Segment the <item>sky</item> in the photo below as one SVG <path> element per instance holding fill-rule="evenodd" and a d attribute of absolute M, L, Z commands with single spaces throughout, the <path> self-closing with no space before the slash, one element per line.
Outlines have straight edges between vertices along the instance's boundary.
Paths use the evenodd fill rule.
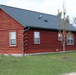
<path fill-rule="evenodd" d="M 0 4 L 11 6 L 20 8 L 24 9 L 33 10 L 31 11 L 36 11 L 49 14 L 56 15 L 58 14 L 58 8 L 62 13 L 63 9 L 63 2 L 65 1 L 65 3 L 66 13 L 69 17 L 71 21 L 75 16 L 76 18 L 76 0 L 5 0 L 0 0 Z"/>

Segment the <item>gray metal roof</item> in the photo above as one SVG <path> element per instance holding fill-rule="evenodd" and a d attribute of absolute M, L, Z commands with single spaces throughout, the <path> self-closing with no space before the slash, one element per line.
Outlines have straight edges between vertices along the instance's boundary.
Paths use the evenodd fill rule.
<path fill-rule="evenodd" d="M 49 29 L 53 29 L 58 30 L 59 29 L 58 24 L 58 17 L 54 15 L 51 15 L 38 12 L 27 10 L 13 7 L 2 5 L 0 5 L 0 8 L 3 10 L 17 21 L 22 25 L 25 27 L 29 27 L 38 28 Z M 69 30 L 76 31 L 76 28 L 69 24 L 68 27 Z M 60 28 L 63 29 L 63 26 Z M 63 22 L 62 23 L 63 25 Z"/>

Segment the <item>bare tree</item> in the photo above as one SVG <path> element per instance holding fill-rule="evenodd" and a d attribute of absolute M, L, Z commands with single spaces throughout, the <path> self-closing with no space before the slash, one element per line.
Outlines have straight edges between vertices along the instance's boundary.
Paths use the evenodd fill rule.
<path fill-rule="evenodd" d="M 75 26 L 76 28 L 76 17 L 74 18 L 73 19 L 73 26 Z"/>
<path fill-rule="evenodd" d="M 64 59 L 66 59 L 66 54 L 65 51 L 67 50 L 65 49 L 65 44 L 66 44 L 67 31 L 68 31 L 68 28 L 67 25 L 69 23 L 69 16 L 66 16 L 66 9 L 65 9 L 65 4 L 63 3 L 63 12 L 59 12 L 59 10 L 58 10 L 58 17 L 60 18 L 58 19 L 59 32 L 60 32 L 60 34 L 62 34 L 62 39 L 61 41 L 63 46 Z M 63 20 L 63 24 L 62 23 L 61 20 Z M 63 27 L 63 29 L 61 30 L 61 27 Z M 63 18 L 61 19 L 62 16 L 63 14 Z M 63 26 L 62 26 L 63 25 Z"/>
<path fill-rule="evenodd" d="M 70 21 L 69 16 L 66 16 L 66 20 L 64 20 L 68 23 L 70 23 Z"/>

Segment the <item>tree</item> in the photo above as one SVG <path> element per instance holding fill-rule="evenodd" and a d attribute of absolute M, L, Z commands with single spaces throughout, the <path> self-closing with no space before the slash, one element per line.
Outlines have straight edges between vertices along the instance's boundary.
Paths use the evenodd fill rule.
<path fill-rule="evenodd" d="M 73 26 L 75 26 L 76 28 L 76 17 L 74 18 L 73 19 Z"/>
<path fill-rule="evenodd" d="M 69 22 L 69 16 L 66 16 L 66 9 L 65 9 L 65 6 L 63 2 L 63 12 L 59 12 L 59 10 L 58 10 L 58 17 L 60 18 L 58 19 L 59 32 L 60 32 L 60 35 L 62 33 L 62 39 L 61 41 L 63 46 L 64 59 L 66 59 L 66 53 L 65 53 L 65 43 L 66 43 L 67 31 L 68 31 L 68 27 L 67 26 L 68 23 L 71 23 Z M 63 18 L 62 19 L 63 20 L 63 24 L 61 23 L 61 18 L 63 14 Z M 60 29 L 62 27 L 64 28 L 62 30 Z M 64 25 L 62 26 L 62 25 Z M 61 31 L 63 31 L 61 32 Z"/>
<path fill-rule="evenodd" d="M 70 23 L 69 15 L 68 17 L 67 15 L 65 21 L 68 23 Z"/>

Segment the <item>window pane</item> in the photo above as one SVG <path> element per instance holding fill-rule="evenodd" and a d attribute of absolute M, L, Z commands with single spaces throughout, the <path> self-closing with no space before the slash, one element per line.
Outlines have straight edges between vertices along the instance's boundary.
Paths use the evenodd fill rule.
<path fill-rule="evenodd" d="M 11 39 L 11 45 L 16 45 L 16 40 L 15 39 Z"/>
<path fill-rule="evenodd" d="M 39 32 L 34 32 L 35 38 L 39 38 Z"/>
<path fill-rule="evenodd" d="M 39 38 L 35 38 L 35 44 L 38 44 L 39 42 Z"/>
<path fill-rule="evenodd" d="M 68 39 L 72 39 L 73 37 L 73 35 L 71 34 L 69 34 L 67 35 Z"/>
<path fill-rule="evenodd" d="M 71 42 L 72 41 L 68 40 L 68 44 L 71 44 Z"/>
<path fill-rule="evenodd" d="M 68 34 L 68 38 L 71 38 L 71 36 L 72 35 Z"/>
<path fill-rule="evenodd" d="M 12 39 L 16 39 L 16 32 L 10 32 L 10 38 Z"/>
<path fill-rule="evenodd" d="M 71 40 L 71 44 L 73 44 L 73 40 Z"/>

